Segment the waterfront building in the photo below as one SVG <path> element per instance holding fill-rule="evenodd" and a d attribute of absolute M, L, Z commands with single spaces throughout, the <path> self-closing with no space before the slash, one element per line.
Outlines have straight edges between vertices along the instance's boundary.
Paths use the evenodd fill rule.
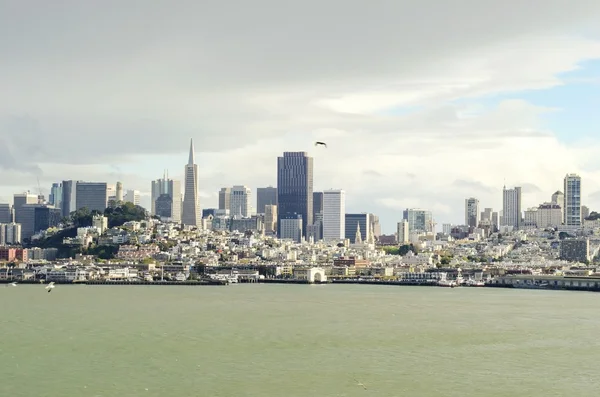
<path fill-rule="evenodd" d="M 198 191 L 198 167 L 195 163 L 195 158 L 193 141 L 191 138 L 190 143 L 190 147 L 188 163 L 185 167 L 185 184 L 184 188 L 185 190 L 182 208 L 182 224 L 201 227 L 201 214 Z"/>
<path fill-rule="evenodd" d="M 313 158 L 308 156 L 306 152 L 284 152 L 282 157 L 278 157 L 277 166 L 278 216 L 278 222 L 279 236 L 282 237 L 282 219 L 290 219 L 300 216 L 302 220 L 302 236 L 306 236 L 307 226 L 313 224 Z"/>

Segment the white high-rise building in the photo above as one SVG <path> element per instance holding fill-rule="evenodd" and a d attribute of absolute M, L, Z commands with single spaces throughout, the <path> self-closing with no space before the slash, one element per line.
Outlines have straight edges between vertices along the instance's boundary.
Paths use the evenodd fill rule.
<path fill-rule="evenodd" d="M 195 163 L 195 157 L 194 152 L 193 139 L 191 139 L 188 163 L 185 167 L 184 196 L 182 211 L 182 224 L 192 226 L 201 227 L 201 213 L 198 190 L 198 167 Z"/>
<path fill-rule="evenodd" d="M 277 233 L 277 205 L 265 205 L 265 216 L 264 220 L 265 228 L 265 233 L 271 235 Z"/>
<path fill-rule="evenodd" d="M 127 202 L 132 203 L 135 205 L 140 205 L 140 191 L 136 190 L 127 190 L 123 201 Z"/>
<path fill-rule="evenodd" d="M 502 226 L 513 226 L 514 229 L 518 229 L 522 224 L 521 197 L 521 187 L 516 187 L 512 189 L 507 189 L 504 185 L 503 192 L 503 205 Z"/>
<path fill-rule="evenodd" d="M 166 170 L 162 179 L 152 180 L 151 187 L 151 214 L 174 222 L 181 223 L 182 202 L 181 185 L 180 181 L 169 179 Z"/>
<path fill-rule="evenodd" d="M 564 179 L 564 224 L 567 226 L 581 226 L 582 222 L 581 205 L 581 177 L 575 174 L 567 174 Z"/>
<path fill-rule="evenodd" d="M 479 201 L 478 199 L 472 197 L 465 199 L 465 225 L 470 226 L 468 227 L 474 228 L 478 227 L 480 222 Z"/>
<path fill-rule="evenodd" d="M 252 193 L 251 189 L 245 186 L 240 185 L 236 185 L 230 189 L 230 193 L 229 208 L 231 216 L 236 217 L 240 217 L 246 218 L 252 216 L 251 197 Z"/>
<path fill-rule="evenodd" d="M 407 244 L 409 241 L 410 237 L 409 224 L 408 220 L 404 219 L 397 223 L 397 240 L 399 244 Z"/>
<path fill-rule="evenodd" d="M 323 191 L 323 220 L 322 233 L 324 242 L 343 239 L 345 238 L 345 191 L 340 189 L 339 190 L 332 189 Z"/>

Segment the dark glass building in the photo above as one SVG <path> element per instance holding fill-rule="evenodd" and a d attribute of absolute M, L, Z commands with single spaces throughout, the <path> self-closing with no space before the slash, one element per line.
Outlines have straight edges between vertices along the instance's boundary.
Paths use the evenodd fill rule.
<path fill-rule="evenodd" d="M 281 219 L 285 219 L 294 214 L 299 214 L 302 218 L 302 235 L 306 237 L 307 225 L 312 225 L 313 221 L 313 158 L 308 156 L 306 152 L 284 152 L 283 157 L 278 157 L 277 168 L 277 189 L 278 195 L 277 199 L 278 211 L 278 236 L 281 236 Z"/>
<path fill-rule="evenodd" d="M 271 187 L 266 187 L 262 188 L 257 188 L 257 201 L 256 212 L 260 214 L 264 214 L 266 205 L 277 205 L 277 188 Z"/>

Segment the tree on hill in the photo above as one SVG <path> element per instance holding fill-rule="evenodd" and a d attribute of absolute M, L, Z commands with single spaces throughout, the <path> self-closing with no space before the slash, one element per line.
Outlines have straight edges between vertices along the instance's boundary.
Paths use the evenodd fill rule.
<path fill-rule="evenodd" d="M 417 248 L 411 243 L 412 244 L 406 244 L 399 247 L 399 254 L 402 256 L 406 255 L 409 251 L 411 251 L 415 254 L 419 253 L 418 252 Z"/>
<path fill-rule="evenodd" d="M 593 211 L 589 214 L 589 216 L 584 219 L 587 220 L 591 221 L 600 219 L 600 213 Z"/>
<path fill-rule="evenodd" d="M 103 214 L 108 218 L 108 226 L 109 228 L 121 226 L 126 222 L 135 221 L 141 221 L 147 218 L 146 210 L 142 207 L 129 202 L 126 202 L 121 205 L 114 208 L 107 208 Z"/>

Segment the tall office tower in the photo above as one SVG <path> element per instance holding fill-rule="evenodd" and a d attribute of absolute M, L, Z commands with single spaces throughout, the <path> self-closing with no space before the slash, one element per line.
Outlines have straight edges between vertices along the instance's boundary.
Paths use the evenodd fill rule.
<path fill-rule="evenodd" d="M 502 226 L 512 226 L 517 229 L 522 226 L 521 195 L 521 187 L 516 187 L 512 189 L 506 189 L 506 185 L 503 188 L 503 207 Z"/>
<path fill-rule="evenodd" d="M 33 203 L 35 204 L 25 204 L 21 206 L 15 217 L 15 222 L 21 224 L 22 238 L 24 239 L 28 239 L 36 233 L 58 225 L 62 217 L 62 211 L 49 205 Z"/>
<path fill-rule="evenodd" d="M 350 240 L 352 243 L 356 243 L 356 238 L 357 230 L 361 231 L 360 232 L 360 238 L 362 242 L 367 242 L 371 239 L 372 231 L 372 214 L 368 213 L 363 213 L 359 214 L 345 214 L 345 238 Z"/>
<path fill-rule="evenodd" d="M 317 214 L 321 214 L 322 213 L 323 205 L 323 192 L 313 192 L 313 223 L 316 218 L 317 218 Z"/>
<path fill-rule="evenodd" d="M 61 208 L 63 217 L 67 217 L 73 212 L 77 210 L 76 203 L 76 186 L 79 181 L 68 180 L 62 182 L 62 195 Z"/>
<path fill-rule="evenodd" d="M 500 217 L 498 212 L 492 212 L 492 225 L 494 232 L 495 232 L 499 230 L 500 222 Z"/>
<path fill-rule="evenodd" d="M 492 216 L 493 210 L 492 208 L 485 208 L 484 211 L 481 212 L 480 216 L 480 220 L 483 221 L 489 221 L 491 224 L 492 220 Z"/>
<path fill-rule="evenodd" d="M 265 222 L 264 220 L 265 227 L 265 233 L 271 235 L 276 234 L 277 230 L 277 205 L 265 205 Z"/>
<path fill-rule="evenodd" d="M 589 207 L 581 205 L 581 216 L 582 222 L 590 215 L 590 211 Z"/>
<path fill-rule="evenodd" d="M 140 191 L 138 190 L 127 190 L 125 193 L 123 202 L 124 201 L 125 202 L 131 203 L 137 206 L 139 206 L 141 202 L 141 198 Z"/>
<path fill-rule="evenodd" d="M 379 219 L 379 216 L 372 214 L 370 214 L 371 226 L 370 230 L 371 238 L 373 242 L 378 239 L 381 234 L 381 227 Z M 367 241 L 369 240 L 364 240 Z"/>
<path fill-rule="evenodd" d="M 21 231 L 22 229 L 20 224 L 11 222 L 12 223 L 0 223 L 0 246 L 9 245 L 14 245 L 21 244 L 22 240 L 21 235 Z"/>
<path fill-rule="evenodd" d="M 403 219 L 407 220 L 409 225 L 409 232 L 420 232 L 433 233 L 434 231 L 433 219 L 432 212 L 424 209 L 413 208 L 411 209 L 407 209 L 403 211 Z"/>
<path fill-rule="evenodd" d="M 469 226 L 470 228 L 474 228 L 478 227 L 480 221 L 479 204 L 479 200 L 472 197 L 465 199 L 465 225 Z"/>
<path fill-rule="evenodd" d="M 13 222 L 12 206 L 10 204 L 6 203 L 2 203 L 1 205 L 0 203 L 0 224 L 8 224 Z"/>
<path fill-rule="evenodd" d="M 124 201 L 123 184 L 119 181 L 116 183 L 115 196 L 117 203 L 122 202 Z"/>
<path fill-rule="evenodd" d="M 345 191 L 340 189 L 331 189 L 323 191 L 323 240 L 327 242 L 343 239 L 345 238 Z"/>
<path fill-rule="evenodd" d="M 448 223 L 446 223 L 442 225 L 442 228 L 443 234 L 448 235 L 450 236 L 453 225 Z"/>
<path fill-rule="evenodd" d="M 62 184 L 60 183 L 53 183 L 51 188 L 50 191 L 49 200 L 49 204 L 57 208 L 61 208 L 62 198 Z"/>
<path fill-rule="evenodd" d="M 564 211 L 565 198 L 564 193 L 560 191 L 556 191 L 551 197 L 551 203 L 554 204 L 559 205 L 561 209 L 562 218 L 563 220 L 560 222 L 564 222 Z"/>
<path fill-rule="evenodd" d="M 14 194 L 13 203 L 14 218 L 16 223 L 22 223 L 18 220 L 22 219 L 23 213 L 23 206 L 31 204 L 38 204 L 38 196 L 29 193 L 29 192 L 18 194 Z"/>
<path fill-rule="evenodd" d="M 564 224 L 567 226 L 581 226 L 582 222 L 581 217 L 581 177 L 575 174 L 567 174 L 564 179 Z"/>
<path fill-rule="evenodd" d="M 303 227 L 302 223 L 302 215 L 294 214 L 281 217 L 280 218 L 278 213 L 278 228 L 280 235 L 280 239 L 290 239 L 296 243 L 300 243 L 303 241 L 302 232 Z"/>
<path fill-rule="evenodd" d="M 104 212 L 107 207 L 108 198 L 107 189 L 108 187 L 106 182 L 88 182 L 76 181 L 76 209 L 86 208 L 91 211 Z"/>
<path fill-rule="evenodd" d="M 225 187 L 219 191 L 219 205 L 218 209 L 223 210 L 230 210 L 231 192 L 231 188 Z"/>
<path fill-rule="evenodd" d="M 158 179 L 151 182 L 151 214 L 171 221 L 181 223 L 181 218 L 182 204 L 181 185 L 180 181 L 169 179 L 165 171 L 162 179 Z"/>
<path fill-rule="evenodd" d="M 194 152 L 193 139 L 191 139 L 188 163 L 185 167 L 185 176 L 184 197 L 182 209 L 182 224 L 201 227 L 201 212 L 199 200 L 198 185 L 198 167 L 195 163 L 195 156 Z"/>
<path fill-rule="evenodd" d="M 257 199 L 256 212 L 260 214 L 264 214 L 266 205 L 277 205 L 277 188 L 269 186 L 270 187 L 257 188 Z"/>
<path fill-rule="evenodd" d="M 246 218 L 252 216 L 251 199 L 251 189 L 245 186 L 240 185 L 236 185 L 231 188 L 230 203 L 230 213 L 232 217 L 240 217 Z"/>
<path fill-rule="evenodd" d="M 406 244 L 410 242 L 409 236 L 410 238 L 409 224 L 408 220 L 404 219 L 402 221 L 398 222 L 397 227 L 397 240 L 400 245 Z M 444 233 L 449 235 L 451 231 L 451 224 L 444 224 Z M 447 233 L 445 232 L 448 228 Z"/>
<path fill-rule="evenodd" d="M 313 158 L 308 156 L 306 152 L 284 152 L 282 157 L 278 157 L 277 168 L 278 212 L 278 235 L 281 236 L 281 219 L 290 219 L 294 215 L 302 217 L 302 235 L 306 237 L 307 226 L 313 224 Z"/>

